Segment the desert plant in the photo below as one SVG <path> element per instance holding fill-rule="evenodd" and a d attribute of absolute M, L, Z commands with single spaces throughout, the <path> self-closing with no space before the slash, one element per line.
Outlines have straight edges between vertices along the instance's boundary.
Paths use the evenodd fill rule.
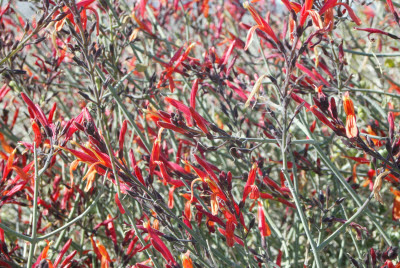
<path fill-rule="evenodd" d="M 45 0 L 28 2 L 13 1 L 0 4 L 0 71 L 1 75 L 0 164 L 0 267 L 350 267 L 399 267 L 398 257 L 400 206 L 400 133 L 396 119 L 399 114 L 399 37 L 396 33 L 400 26 L 397 4 L 390 1 L 251 1 L 175 1 Z"/>

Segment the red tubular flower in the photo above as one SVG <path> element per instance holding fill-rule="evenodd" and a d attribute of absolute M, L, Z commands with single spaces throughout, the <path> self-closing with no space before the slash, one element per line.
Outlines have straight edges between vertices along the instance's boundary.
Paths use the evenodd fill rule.
<path fill-rule="evenodd" d="M 191 116 L 191 113 L 189 107 L 188 107 L 184 104 L 174 99 L 167 97 L 163 99 L 173 106 L 179 111 L 183 113 L 189 126 L 191 126 L 190 120 Z"/>
<path fill-rule="evenodd" d="M 17 120 L 19 113 L 19 108 L 16 108 L 15 111 L 12 122 L 10 126 L 10 130 L 13 130 L 15 124 Z"/>
<path fill-rule="evenodd" d="M 196 95 L 198 90 L 199 82 L 200 79 L 197 78 L 194 82 L 193 86 L 192 87 L 190 98 L 190 106 L 195 109 L 196 103 Z"/>
<path fill-rule="evenodd" d="M 184 135 L 188 133 L 188 132 L 184 130 L 184 129 L 174 125 L 175 124 L 165 123 L 167 122 L 158 121 L 157 124 L 158 126 L 163 128 L 172 130 L 173 131 Z"/>
<path fill-rule="evenodd" d="M 128 121 L 126 120 L 124 120 L 120 131 L 119 138 L 119 156 L 122 160 L 123 156 L 123 150 L 125 138 L 125 136 L 127 129 L 127 125 Z"/>
<path fill-rule="evenodd" d="M 177 265 L 177 264 L 173 256 L 170 251 L 165 244 L 156 233 L 154 229 L 149 225 L 151 224 L 147 222 L 146 225 L 146 227 L 150 237 L 150 241 L 153 246 L 156 250 L 160 252 L 163 257 L 167 262 L 169 264 Z"/>
<path fill-rule="evenodd" d="M 198 113 L 191 107 L 190 108 L 190 112 L 192 117 L 196 123 L 199 128 L 208 136 L 210 136 L 210 133 L 207 127 L 208 121 L 206 120 Z"/>
<path fill-rule="evenodd" d="M 386 1 L 389 8 L 391 12 L 394 16 L 396 22 L 399 24 L 399 20 L 400 20 L 398 13 L 395 10 L 392 0 L 388 0 Z"/>
<path fill-rule="evenodd" d="M 396 221 L 400 219 L 400 191 L 396 190 L 392 188 L 390 188 L 390 190 L 394 195 L 393 205 L 392 214 L 392 219 Z"/>
<path fill-rule="evenodd" d="M 255 181 L 256 176 L 256 172 L 258 168 L 257 163 L 254 163 L 249 173 L 247 181 L 245 185 L 243 193 L 242 202 L 246 202 L 245 201 L 248 196 L 252 191 L 252 187 L 250 186 L 253 186 Z M 258 195 L 259 197 L 259 194 Z M 254 198 L 254 195 L 253 196 Z"/>
<path fill-rule="evenodd" d="M 301 10 L 301 7 L 302 9 L 301 5 L 295 2 L 291 2 L 287 0 L 282 0 L 282 2 L 286 7 L 289 11 L 294 10 L 296 14 L 297 13 Z"/>
<path fill-rule="evenodd" d="M 255 185 L 251 185 L 250 187 L 251 191 L 250 189 L 250 196 L 249 194 L 250 199 L 256 200 L 257 199 L 261 196 L 260 195 L 258 187 Z"/>
<path fill-rule="evenodd" d="M 394 6 L 392 0 L 388 0 L 386 1 L 389 8 L 392 13 L 394 14 L 395 12 Z"/>
<path fill-rule="evenodd" d="M 48 117 L 48 121 L 50 124 L 53 123 L 53 119 L 54 115 L 55 112 L 57 107 L 57 103 L 54 103 L 49 113 Z"/>
<path fill-rule="evenodd" d="M 182 53 L 183 47 L 182 47 L 178 50 L 167 64 L 163 63 L 162 64 L 162 65 L 167 68 L 162 72 L 160 81 L 159 82 L 157 86 L 159 88 L 167 79 L 169 82 L 169 87 L 172 93 L 174 90 L 175 86 L 172 75 L 175 72 L 182 73 L 182 72 L 178 70 L 179 66 L 187 59 L 190 52 L 193 48 L 195 45 L 195 43 L 191 43 L 187 48 L 183 54 Z"/>
<path fill-rule="evenodd" d="M 218 213 L 218 208 L 219 208 L 217 199 L 217 195 L 216 193 L 212 193 L 210 197 L 210 202 L 211 212 L 213 215 L 217 215 Z"/>
<path fill-rule="evenodd" d="M 394 268 L 398 267 L 398 265 L 394 265 L 392 261 L 390 260 L 386 260 L 383 266 L 380 267 L 383 268 Z"/>
<path fill-rule="evenodd" d="M 132 256 L 136 253 L 132 251 L 135 249 L 134 248 L 134 247 L 138 240 L 138 238 L 136 235 L 131 241 L 129 244 L 129 245 L 126 251 L 126 255 L 131 256 Z M 131 254 L 132 252 L 133 252 L 133 254 Z M 125 238 L 124 240 L 125 243 Z M 124 237 L 126 238 L 128 237 Z"/>
<path fill-rule="evenodd" d="M 348 4 L 344 3 L 337 3 L 338 0 L 327 0 L 323 6 L 321 8 L 319 12 L 319 15 L 322 15 L 329 10 L 335 7 L 336 6 L 341 5 L 345 7 L 350 17 L 357 25 L 361 25 L 361 21 L 355 14 L 353 10 Z M 326 27 L 329 23 L 333 23 L 332 21 L 328 22 L 325 20 Z M 333 15 L 332 18 L 333 20 Z"/>
<path fill-rule="evenodd" d="M 267 176 L 266 176 L 263 178 L 263 182 L 267 185 L 268 185 L 277 191 L 282 194 L 284 194 L 283 192 L 277 183 Z"/>
<path fill-rule="evenodd" d="M 235 48 L 236 40 L 234 40 L 224 54 L 221 59 L 222 63 L 222 65 L 226 65 L 228 62 L 228 60 L 230 56 L 232 53 L 234 46 Z"/>
<path fill-rule="evenodd" d="M 244 246 L 244 244 L 243 240 L 242 240 L 236 236 L 234 236 L 233 239 L 234 239 L 234 243 L 236 243 L 242 246 Z M 227 232 L 222 228 L 218 228 L 218 230 L 222 235 L 226 236 Z"/>
<path fill-rule="evenodd" d="M 356 123 L 356 119 L 353 102 L 352 101 L 349 96 L 349 92 L 346 92 L 343 97 L 343 100 L 344 110 L 347 116 L 346 119 L 346 134 L 348 138 L 354 138 L 358 136 L 358 129 Z"/>
<path fill-rule="evenodd" d="M 107 235 L 111 240 L 114 244 L 116 247 L 117 243 L 117 237 L 114 224 L 114 219 L 116 218 L 111 218 L 113 217 L 109 214 L 107 217 L 108 224 L 107 222 L 106 227 L 107 232 L 106 233 Z"/>
<path fill-rule="evenodd" d="M 157 160 L 158 162 L 160 151 L 161 136 L 163 131 L 163 127 L 162 129 L 161 127 L 158 133 L 158 136 L 154 143 L 150 157 L 149 170 L 149 176 L 152 176 L 154 172 L 154 170 L 157 164 L 156 163 Z"/>
<path fill-rule="evenodd" d="M 262 236 L 264 237 L 272 235 L 269 227 L 265 219 L 264 210 L 262 203 L 263 202 L 258 201 L 258 227 Z"/>
<path fill-rule="evenodd" d="M 168 197 L 168 206 L 171 210 L 174 206 L 174 199 L 173 195 L 176 188 L 178 187 L 175 186 L 173 186 L 169 188 Z"/>
<path fill-rule="evenodd" d="M 107 219 L 100 223 L 95 226 L 94 229 L 95 231 L 99 229 L 102 225 L 103 226 L 106 228 L 106 233 L 107 237 L 109 237 L 114 244 L 115 246 L 117 243 L 117 235 L 115 231 L 114 222 L 115 218 L 114 218 L 109 214 L 108 213 Z"/>
<path fill-rule="evenodd" d="M 31 100 L 26 94 L 22 92 L 21 95 L 21 96 L 25 102 L 34 114 L 36 117 L 44 127 L 48 126 L 49 124 L 48 120 L 44 115 L 43 111 L 41 110 L 39 106 L 35 105 Z"/>
<path fill-rule="evenodd" d="M 8 2 L 7 6 L 6 4 L 4 8 L 0 7 L 0 19 L 2 19 L 2 16 L 9 10 L 11 2 Z"/>
<path fill-rule="evenodd" d="M 150 25 L 149 21 L 143 21 L 138 18 L 135 13 L 134 11 L 132 14 L 133 19 L 135 20 L 139 27 L 133 31 L 133 32 L 129 39 L 131 41 L 137 37 L 137 34 L 139 30 L 143 30 L 144 31 L 154 38 L 158 37 L 151 31 L 151 23 Z M 141 17 L 143 17 L 142 14 Z"/>
<path fill-rule="evenodd" d="M 65 244 L 61 250 L 58 256 L 55 261 L 54 266 L 55 267 L 59 266 L 58 265 L 61 261 L 63 257 L 69 248 L 72 242 L 72 239 L 69 239 Z"/>
<path fill-rule="evenodd" d="M 162 179 L 163 177 L 163 182 L 165 186 L 167 183 L 176 187 L 182 187 L 186 185 L 180 180 L 172 179 L 168 173 L 165 165 L 164 162 L 160 161 L 155 161 L 155 163 L 159 166 L 161 175 Z"/>
<path fill-rule="evenodd" d="M 90 154 L 86 154 L 86 152 L 83 152 L 76 150 L 64 147 L 60 147 L 60 148 L 69 152 L 73 155 L 79 159 L 77 160 L 84 162 L 88 164 L 93 164 L 97 162 L 98 162 L 98 160 L 94 155 Z M 90 153 L 90 150 L 89 151 Z"/>
<path fill-rule="evenodd" d="M 318 12 L 314 10 L 309 10 L 308 9 L 307 14 L 311 16 L 313 23 L 316 27 L 318 29 L 323 29 L 324 27 L 324 25 Z"/>
<path fill-rule="evenodd" d="M 212 169 L 212 168 L 209 163 L 208 163 L 204 160 L 196 155 L 194 155 L 194 156 L 196 160 L 206 171 L 211 178 L 216 182 L 218 182 L 218 178 Z M 202 174 L 199 174 L 200 177 L 205 177 L 200 175 Z"/>
<path fill-rule="evenodd" d="M 312 8 L 313 4 L 313 0 L 306 0 L 300 11 L 300 15 L 299 26 L 303 26 L 306 21 L 307 18 L 309 14 L 308 11 Z"/>
<path fill-rule="evenodd" d="M 125 210 L 122 205 L 119 199 L 118 194 L 117 192 L 115 195 L 115 201 L 118 207 L 121 214 L 125 214 Z"/>
<path fill-rule="evenodd" d="M 329 121 L 323 113 L 319 111 L 317 107 L 314 105 L 310 107 L 311 112 L 323 123 L 333 130 L 336 131 L 336 127 Z"/>
<path fill-rule="evenodd" d="M 234 236 L 235 225 L 232 221 L 228 220 L 226 224 L 226 230 L 225 228 L 226 233 L 225 235 L 228 247 L 232 247 L 234 245 L 235 241 L 234 239 L 235 235 Z"/>
<path fill-rule="evenodd" d="M 35 137 L 34 136 L 34 141 L 36 145 L 36 147 L 40 146 L 40 145 L 42 141 L 42 137 L 41 133 L 40 128 L 36 122 L 35 120 L 31 119 L 32 129 L 34 133 Z"/>
<path fill-rule="evenodd" d="M 97 246 L 98 250 L 101 255 L 101 259 L 100 257 L 101 263 L 101 267 L 110 267 L 110 263 L 114 262 L 114 260 L 111 260 L 110 256 L 109 255 L 105 246 L 100 243 L 100 241 L 97 241 Z"/>
<path fill-rule="evenodd" d="M 304 106 L 308 109 L 310 109 L 311 105 L 299 96 L 296 94 L 292 92 L 291 95 L 290 95 L 293 100 L 300 104 L 304 103 Z"/>
<path fill-rule="evenodd" d="M 346 156 L 342 156 L 345 158 L 353 160 L 361 164 L 369 164 L 371 161 L 363 157 L 356 157 Z"/>
<path fill-rule="evenodd" d="M 377 260 L 376 252 L 375 252 L 374 248 L 371 248 L 369 253 L 370 253 L 373 265 L 375 265 Z"/>
<path fill-rule="evenodd" d="M 83 9 L 80 15 L 81 17 L 82 25 L 86 30 L 86 24 L 87 20 L 86 13 L 86 9 L 87 9 L 91 10 L 94 14 L 96 18 L 96 25 L 97 33 L 95 34 L 99 35 L 99 16 L 96 10 L 88 6 L 90 6 L 96 0 L 83 0 L 75 4 L 78 10 L 83 7 Z M 65 21 L 67 18 L 75 25 L 74 19 L 72 14 L 69 8 L 68 7 L 64 7 L 63 9 L 66 16 L 62 19 L 56 22 L 55 25 L 56 31 L 60 31 L 65 23 Z M 77 30 L 79 30 L 78 27 Z"/>
<path fill-rule="evenodd" d="M 201 205 L 196 205 L 196 207 L 197 211 L 206 216 L 209 220 L 218 224 L 224 227 L 227 225 L 221 220 L 221 218 L 216 216 L 211 213 L 208 212 L 203 209 Z"/>
<path fill-rule="evenodd" d="M 270 194 L 266 193 L 261 193 L 263 192 L 259 193 L 261 198 L 264 199 L 274 199 L 274 196 Z"/>
<path fill-rule="evenodd" d="M 243 4 L 243 7 L 249 10 L 254 20 L 256 21 L 257 25 L 254 26 L 250 28 L 247 38 L 246 43 L 245 50 L 247 49 L 251 41 L 253 33 L 254 33 L 256 29 L 259 29 L 264 32 L 269 36 L 277 43 L 279 43 L 279 41 L 274 32 L 270 26 L 258 13 L 247 1 Z"/>
<path fill-rule="evenodd" d="M 281 249 L 280 251 L 279 249 L 278 254 L 276 262 L 276 265 L 278 265 L 278 267 L 281 267 L 282 253 Z"/>
<path fill-rule="evenodd" d="M 72 253 L 67 256 L 66 257 L 62 263 L 61 263 L 60 267 L 67 267 L 68 263 L 69 265 L 70 263 L 74 257 L 77 253 L 77 250 L 74 250 Z"/>
<path fill-rule="evenodd" d="M 97 259 L 101 260 L 102 256 L 98 248 L 94 239 L 93 238 L 93 234 L 90 238 L 93 249 L 94 252 L 97 258 Z"/>
<path fill-rule="evenodd" d="M 397 36 L 392 34 L 378 29 L 372 28 L 362 28 L 354 27 L 355 30 L 361 31 L 365 31 L 371 34 L 380 34 L 388 36 L 394 39 L 400 39 L 400 37 Z"/>
<path fill-rule="evenodd" d="M 138 180 L 144 185 L 145 185 L 145 184 L 140 168 L 137 166 L 134 167 L 134 172 Z"/>
<path fill-rule="evenodd" d="M 46 241 L 47 245 L 46 246 L 43 250 L 42 252 L 39 256 L 36 262 L 33 266 L 34 267 L 38 267 L 38 266 L 41 261 L 46 259 L 47 257 L 48 251 L 50 247 L 51 243 L 47 240 Z"/>
<path fill-rule="evenodd" d="M 296 63 L 296 67 L 297 67 L 302 71 L 307 74 L 310 78 L 316 82 L 317 82 L 321 81 L 324 85 L 329 87 L 330 86 L 328 82 L 319 74 L 308 69 L 304 66 L 298 63 Z"/>

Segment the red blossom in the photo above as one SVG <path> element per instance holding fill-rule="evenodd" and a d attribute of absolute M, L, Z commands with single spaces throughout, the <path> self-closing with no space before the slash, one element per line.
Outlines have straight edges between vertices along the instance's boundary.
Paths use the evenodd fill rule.
<path fill-rule="evenodd" d="M 251 14 L 251 15 L 258 25 L 251 27 L 248 34 L 246 43 L 245 50 L 248 48 L 250 41 L 251 43 L 253 33 L 258 29 L 259 29 L 264 32 L 270 37 L 277 43 L 279 43 L 279 41 L 271 27 L 259 14 L 248 2 L 243 3 L 244 8 L 248 9 Z"/>
<path fill-rule="evenodd" d="M 258 227 L 262 236 L 264 237 L 272 235 L 269 227 L 266 221 L 265 217 L 264 208 L 262 204 L 262 202 L 258 201 Z"/>

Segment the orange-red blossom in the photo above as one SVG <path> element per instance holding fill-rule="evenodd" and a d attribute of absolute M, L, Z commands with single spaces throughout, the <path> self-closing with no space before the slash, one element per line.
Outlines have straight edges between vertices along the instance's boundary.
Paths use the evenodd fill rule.
<path fill-rule="evenodd" d="M 354 138 L 358 136 L 358 129 L 356 123 L 356 119 L 353 102 L 352 101 L 349 96 L 349 91 L 344 94 L 343 100 L 344 110 L 346 114 L 346 134 L 348 138 Z"/>

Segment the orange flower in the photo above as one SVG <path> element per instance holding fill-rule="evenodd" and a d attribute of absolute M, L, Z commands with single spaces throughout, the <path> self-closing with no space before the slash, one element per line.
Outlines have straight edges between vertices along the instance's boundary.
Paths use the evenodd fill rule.
<path fill-rule="evenodd" d="M 212 215 L 217 215 L 218 213 L 218 208 L 219 208 L 217 199 L 217 195 L 216 193 L 212 193 L 210 198 L 211 208 Z"/>
<path fill-rule="evenodd" d="M 400 219 L 400 191 L 396 190 L 392 188 L 390 188 L 390 190 L 394 195 L 393 207 L 392 214 L 392 219 L 397 221 L 398 220 Z"/>
<path fill-rule="evenodd" d="M 193 268 L 193 263 L 191 258 L 190 257 L 190 251 L 187 251 L 182 258 L 182 260 L 183 268 Z"/>
<path fill-rule="evenodd" d="M 352 101 L 349 96 L 349 91 L 344 94 L 343 100 L 344 110 L 347 116 L 346 119 L 346 134 L 348 138 L 354 138 L 358 136 L 358 129 L 356 123 L 356 119 L 353 102 Z"/>
<path fill-rule="evenodd" d="M 343 99 L 344 105 L 344 110 L 347 116 L 348 115 L 353 115 L 355 114 L 354 110 L 354 106 L 352 101 L 349 96 L 349 92 L 346 92 L 344 95 Z"/>
<path fill-rule="evenodd" d="M 114 259 L 112 260 L 109 255 L 105 246 L 100 243 L 100 241 L 97 241 L 97 246 L 98 250 L 101 255 L 101 268 L 106 268 L 110 267 L 110 263 L 114 262 Z"/>
<path fill-rule="evenodd" d="M 356 119 L 355 115 L 348 115 L 346 119 L 346 134 L 348 138 L 354 138 L 358 136 L 358 129 L 356 123 Z"/>
<path fill-rule="evenodd" d="M 149 172 L 149 176 L 152 176 L 156 167 L 157 166 L 156 161 L 158 161 L 160 152 L 160 145 L 161 141 L 162 133 L 164 129 L 160 127 L 157 138 L 154 143 L 152 151 L 150 157 Z"/>
<path fill-rule="evenodd" d="M 371 125 L 368 125 L 366 129 L 366 133 L 372 136 L 378 136 L 376 132 L 373 129 Z M 379 147 L 383 145 L 383 142 L 377 139 L 373 139 L 373 138 L 371 139 L 372 141 L 375 145 L 375 146 Z"/>

